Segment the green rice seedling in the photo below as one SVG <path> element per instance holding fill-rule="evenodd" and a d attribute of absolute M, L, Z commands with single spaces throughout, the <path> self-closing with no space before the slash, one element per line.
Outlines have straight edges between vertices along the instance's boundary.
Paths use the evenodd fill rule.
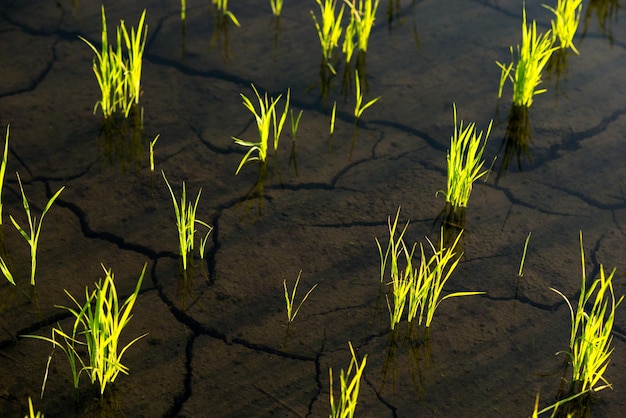
<path fill-rule="evenodd" d="M 547 5 L 542 5 L 546 8 L 550 10 L 555 14 L 555 18 L 551 22 L 551 29 L 555 44 L 557 39 L 562 49 L 570 48 L 574 53 L 579 54 L 579 52 L 573 43 L 573 39 L 577 30 L 582 10 L 582 0 L 557 0 L 557 7 L 553 8 Z"/>
<path fill-rule="evenodd" d="M 270 0 L 270 5 L 274 16 L 279 17 L 281 14 L 283 6 L 283 0 Z"/>
<path fill-rule="evenodd" d="M 121 111 L 126 118 L 130 113 L 131 109 L 139 103 L 143 53 L 147 34 L 147 25 L 144 26 L 146 11 L 145 9 L 140 18 L 137 30 L 132 27 L 129 35 L 123 20 L 117 28 L 116 37 L 117 42 L 115 50 L 108 42 L 108 33 L 104 6 L 102 6 L 102 16 L 101 47 L 100 51 L 91 43 L 83 37 L 79 36 L 97 55 L 93 62 L 93 70 L 101 91 L 101 99 L 94 105 L 94 115 L 99 105 L 102 111 L 105 120 L 111 118 L 117 111 Z M 122 39 L 127 50 L 127 58 L 124 57 L 122 50 Z"/>
<path fill-rule="evenodd" d="M 31 215 L 30 206 L 25 194 L 21 180 L 18 173 L 16 173 L 21 192 L 23 206 L 28 220 L 29 228 L 29 232 L 26 232 L 11 215 L 10 219 L 16 229 L 28 243 L 30 248 L 31 262 L 31 286 L 35 286 L 35 275 L 37 263 L 36 261 L 37 249 L 42 223 L 46 214 L 54 202 L 65 188 L 65 186 L 61 187 L 48 201 L 42 212 L 41 218 L 38 221 L 36 216 Z M 4 272 L 7 264 L 3 261 L 1 261 L 0 266 Z"/>
<path fill-rule="evenodd" d="M 437 192 L 445 195 L 447 204 L 448 202 L 453 208 L 458 207 L 467 207 L 472 189 L 473 183 L 488 173 L 488 170 L 482 170 L 484 163 L 482 157 L 492 125 L 491 121 L 489 125 L 483 141 L 483 131 L 477 134 L 476 130 L 475 123 L 471 123 L 465 127 L 462 120 L 457 126 L 457 116 L 456 107 L 454 104 L 453 108 L 455 128 L 447 155 L 447 191 L 441 190 Z"/>
<path fill-rule="evenodd" d="M 41 390 L 41 399 L 43 397 L 48 376 L 49 368 L 50 363 L 54 354 L 54 350 L 58 348 L 65 354 L 70 366 L 74 390 L 79 388 L 80 374 L 88 369 L 78 352 L 76 347 L 86 345 L 85 341 L 78 341 L 77 337 L 78 329 L 78 321 L 73 325 L 72 335 L 67 334 L 60 325 L 52 328 L 52 337 L 50 338 L 37 335 L 23 335 L 23 337 L 39 339 L 52 343 L 53 347 L 53 352 L 49 355 Z"/>
<path fill-rule="evenodd" d="M 231 138 L 239 145 L 249 148 L 247 152 L 242 159 L 235 173 L 237 175 L 246 162 L 257 161 L 262 163 L 266 162 L 270 130 L 273 126 L 274 140 L 274 151 L 278 148 L 279 137 L 285 121 L 289 106 L 289 98 L 290 94 L 288 91 L 286 107 L 277 124 L 276 106 L 282 96 L 281 94 L 276 98 L 268 98 L 267 91 L 262 99 L 253 83 L 252 83 L 252 87 L 257 97 L 259 104 L 259 111 L 256 110 L 251 100 L 241 93 L 244 105 L 254 116 L 257 126 L 259 137 L 259 142 L 250 142 L 234 137 Z M 254 151 L 258 152 L 256 156 L 251 156 Z"/>
<path fill-rule="evenodd" d="M 85 370 L 92 383 L 98 382 L 102 396 L 107 385 L 113 384 L 120 372 L 128 375 L 129 368 L 121 363 L 122 358 L 127 349 L 147 334 L 135 338 L 119 350 L 120 336 L 132 317 L 131 313 L 137 298 L 144 277 L 147 263 L 145 263 L 134 291 L 120 307 L 118 300 L 118 296 L 112 271 L 102 266 L 106 276 L 103 280 L 96 284 L 96 289 L 90 294 L 87 287 L 85 294 L 86 298 L 85 304 L 81 305 L 66 291 L 78 309 L 67 307 L 62 307 L 74 315 L 76 319 L 74 327 L 82 326 L 83 330 L 80 334 L 84 335 L 89 357 L 88 365 Z"/>
<path fill-rule="evenodd" d="M 154 172 L 155 165 L 154 162 L 154 147 L 156 143 L 160 136 L 160 134 L 157 134 L 155 138 L 149 143 L 149 152 L 150 164 L 150 168 L 151 172 Z"/>
<path fill-rule="evenodd" d="M 363 52 L 367 52 L 368 43 L 372 28 L 374 24 L 377 10 L 380 0 L 375 0 L 374 4 L 372 4 L 372 0 L 352 0 L 352 2 L 344 0 L 346 4 L 350 7 L 351 17 L 351 22 L 354 21 L 354 29 L 357 39 L 358 49 Z"/>
<path fill-rule="evenodd" d="M 615 272 L 615 268 L 607 275 L 602 264 L 600 266 L 599 277 L 594 280 L 588 288 L 585 270 L 585 260 L 581 231 L 580 236 L 582 274 L 580 296 L 575 310 L 567 297 L 557 289 L 550 288 L 564 299 L 568 306 L 571 320 L 570 347 L 567 354 L 572 366 L 572 379 L 568 395 L 597 392 L 606 388 L 612 388 L 611 384 L 603 377 L 608 366 L 613 349 L 611 345 L 612 341 L 612 332 L 616 310 L 623 300 L 624 296 L 616 300 L 612 281 Z M 586 306 L 590 306 L 589 311 L 585 310 Z"/>
<path fill-rule="evenodd" d="M 520 106 L 531 107 L 533 100 L 533 96 L 539 94 L 544 93 L 547 89 L 537 89 L 541 82 L 541 75 L 552 54 L 558 47 L 553 46 L 553 38 L 550 30 L 543 34 L 538 34 L 536 21 L 533 20 L 531 24 L 527 26 L 526 12 L 524 7 L 523 11 L 522 34 L 522 42 L 517 48 L 517 65 L 512 61 L 508 66 L 496 61 L 501 70 L 501 75 L 498 96 L 499 99 L 502 95 L 503 87 L 508 79 L 513 83 L 513 104 Z M 510 49 L 512 57 L 514 56 L 513 48 L 511 45 Z"/>
<path fill-rule="evenodd" d="M 23 418 L 44 418 L 44 414 L 38 410 L 36 413 L 33 405 L 32 400 L 29 395 L 28 399 L 29 407 L 29 413 Z"/>
<path fill-rule="evenodd" d="M 200 188 L 194 203 L 187 201 L 185 182 L 182 185 L 182 192 L 179 205 L 171 187 L 163 171 L 161 171 L 171 196 L 174 208 L 178 233 L 180 254 L 182 261 L 182 269 L 185 273 L 188 269 L 189 259 L 193 253 L 195 238 L 196 224 L 199 224 L 209 229 L 205 236 L 200 242 L 201 248 L 201 257 L 204 257 L 204 250 L 208 237 L 213 228 L 207 223 L 195 218 L 201 192 Z"/>
<path fill-rule="evenodd" d="M 284 295 L 286 306 L 288 321 L 289 323 L 293 322 L 296 316 L 303 304 L 308 298 L 312 292 L 318 285 L 317 283 L 312 287 L 309 290 L 302 299 L 295 309 L 293 308 L 295 307 L 294 303 L 296 295 L 297 290 L 301 276 L 302 270 L 300 270 L 292 291 L 290 293 L 287 288 L 286 279 L 283 280 Z"/>
<path fill-rule="evenodd" d="M 354 113 L 355 119 L 355 126 L 365 110 L 377 102 L 382 96 L 375 97 L 377 98 L 372 99 L 363 105 L 363 95 L 361 89 L 361 84 L 358 69 L 355 73 L 355 81 L 356 89 L 355 91 L 356 97 Z"/>
<path fill-rule="evenodd" d="M 341 25 L 345 7 L 343 3 L 338 14 L 335 14 L 337 0 L 324 0 L 323 4 L 321 0 L 315 0 L 319 6 L 321 15 L 321 26 L 313 11 L 310 12 L 314 22 L 322 50 L 323 61 L 324 65 L 328 66 L 333 74 L 336 74 L 332 63 L 334 49 L 339 46 L 339 41 L 343 29 Z"/>
<path fill-rule="evenodd" d="M 212 4 L 216 7 L 219 12 L 221 12 L 223 17 L 228 18 L 238 27 L 240 27 L 240 24 L 238 20 L 232 12 L 228 10 L 228 0 L 212 0 Z"/>
<path fill-rule="evenodd" d="M 330 418 L 349 418 L 353 417 L 356 409 L 360 387 L 360 382 L 367 359 L 366 354 L 360 364 L 351 342 L 349 342 L 350 349 L 352 358 L 347 373 L 342 369 L 340 373 L 340 386 L 341 396 L 338 404 L 335 400 L 333 392 L 333 385 L 332 368 L 329 369 L 330 391 L 330 407 L 331 411 Z"/>
<path fill-rule="evenodd" d="M 5 174 L 8 160 L 9 138 L 10 125 L 7 125 L 6 133 L 5 138 L 5 143 L 2 161 L 0 165 L 0 228 L 3 224 L 3 215 L 2 211 L 3 207 L 2 199 L 2 190 L 4 183 Z"/>
<path fill-rule="evenodd" d="M 181 0 L 181 21 L 183 21 L 184 22 L 186 18 L 186 0 Z"/>
<path fill-rule="evenodd" d="M 531 237 L 531 233 L 530 231 L 525 241 L 523 252 L 518 272 L 518 276 L 519 278 L 523 277 L 523 266 L 524 266 L 529 242 Z"/>

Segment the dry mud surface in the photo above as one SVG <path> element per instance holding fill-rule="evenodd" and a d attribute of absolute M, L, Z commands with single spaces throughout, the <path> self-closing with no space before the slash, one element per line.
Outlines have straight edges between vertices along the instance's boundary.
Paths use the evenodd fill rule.
<path fill-rule="evenodd" d="M 0 416 L 24 416 L 29 395 L 48 417 L 88 416 L 171 417 L 328 417 L 329 367 L 337 374 L 350 363 L 349 340 L 367 361 L 356 415 L 371 417 L 456 416 L 529 417 L 538 392 L 543 406 L 552 403 L 559 387 L 564 356 L 554 354 L 567 348 L 570 322 L 567 307 L 551 286 L 576 299 L 581 277 L 579 231 L 583 231 L 589 277 L 597 276 L 600 264 L 616 269 L 616 293 L 624 293 L 626 221 L 624 146 L 626 127 L 626 28 L 614 14 L 602 30 L 592 10 L 585 37 L 576 39 L 580 55 L 569 55 L 567 73 L 545 81 L 548 93 L 536 97 L 529 115 L 532 128 L 530 159 L 522 154 L 522 172 L 513 164 L 495 183 L 496 175 L 476 185 L 467 211 L 462 260 L 445 291 L 480 290 L 484 295 L 444 301 L 435 315 L 428 349 L 410 350 L 402 344 L 390 351 L 388 318 L 379 280 L 379 258 L 374 238 L 388 239 L 387 218 L 402 207 L 401 220 L 412 221 L 406 235 L 410 243 L 437 237 L 432 225 L 445 203 L 436 193 L 446 185 L 446 149 L 453 130 L 452 103 L 456 103 L 459 117 L 484 129 L 495 119 L 485 156 L 489 163 L 499 154 L 509 108 L 510 87 L 498 105 L 499 62 L 509 60 L 509 46 L 519 43 L 522 1 L 452 0 L 381 3 L 367 55 L 367 98 L 383 97 L 363 114 L 352 152 L 354 99 L 351 84 L 346 100 L 341 92 L 343 67 L 333 79 L 327 101 L 319 96 L 320 49 L 309 10 L 317 8 L 313 1 L 286 1 L 278 30 L 268 5 L 258 0 L 236 0 L 229 6 L 242 25 L 219 32 L 209 1 L 189 1 L 184 34 L 177 0 L 105 1 L 110 33 L 121 18 L 133 26 L 146 7 L 148 34 L 142 82 L 145 138 L 139 170 L 99 142 L 100 114 L 92 115 L 99 91 L 91 69 L 93 53 L 77 36 L 99 42 L 100 3 L 60 1 L 4 1 L 0 9 L 0 119 L 3 129 L 10 123 L 10 156 L 2 197 L 5 244 L 18 277 L 18 287 L 0 281 Z M 58 349 L 54 354 L 43 400 L 39 396 L 51 345 L 22 335 L 50 335 L 52 325 L 71 327 L 71 318 L 55 305 L 71 304 L 64 290 L 80 299 L 102 275 L 101 263 L 114 271 L 119 293 L 129 295 L 145 262 L 148 270 L 124 341 L 148 333 L 124 354 L 130 373 L 118 377 L 106 407 L 101 408 L 84 375 L 78 394 L 73 391 L 66 359 Z M 231 140 L 231 135 L 253 141 L 257 131 L 238 93 L 252 97 L 251 83 L 275 97 L 291 88 L 292 108 L 304 111 L 295 144 L 296 172 L 287 125 L 260 200 L 241 201 L 258 180 L 258 166 L 251 164 L 234 174 L 244 151 Z M 213 226 L 205 260 L 196 260 L 193 280 L 181 281 L 172 200 L 158 171 L 163 169 L 178 195 L 183 180 L 192 196 L 202 187 L 198 216 Z M 591 416 L 616 417 L 626 408 L 626 317 L 623 306 L 617 313 L 612 360 L 605 375 L 615 389 L 600 392 Z M 35 299 L 29 298 L 29 248 L 9 222 L 9 214 L 22 224 L 26 222 L 15 172 L 19 173 L 35 214 L 62 185 L 66 188 L 44 219 L 39 248 Z M 292 285 L 301 269 L 300 295 L 318 283 L 287 334 L 283 279 Z M 537 2 L 527 5 L 528 15 L 546 31 L 551 14 Z M 148 169 L 148 141 L 158 134 L 155 176 Z M 329 153 L 329 109 L 337 101 L 337 126 Z M 523 278 L 516 276 L 527 233 L 532 232 Z M 400 3 L 387 22 L 388 8 Z"/>

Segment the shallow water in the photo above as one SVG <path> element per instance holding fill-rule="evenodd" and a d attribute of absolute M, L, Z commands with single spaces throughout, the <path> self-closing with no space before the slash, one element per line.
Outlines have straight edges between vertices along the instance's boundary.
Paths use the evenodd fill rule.
<path fill-rule="evenodd" d="M 380 101 L 364 112 L 355 135 L 353 87 L 342 85 L 343 65 L 331 82 L 327 99 L 320 95 L 320 47 L 309 11 L 317 7 L 313 1 L 287 1 L 278 27 L 268 4 L 239 0 L 229 6 L 242 25 L 218 31 L 209 1 L 189 2 L 183 33 L 177 1 L 105 2 L 110 30 L 121 19 L 134 26 L 143 8 L 147 9 L 148 38 L 142 81 L 145 137 L 139 161 L 109 150 L 99 134 L 101 117 L 92 113 L 99 92 L 91 68 L 93 53 L 77 36 L 99 41 L 100 5 L 83 2 L 5 2 L 0 8 L 0 123 L 11 125 L 9 163 L 3 195 L 5 245 L 18 276 L 18 288 L 1 283 L 0 416 L 24 416 L 28 395 L 47 416 L 328 416 L 329 366 L 336 376 L 350 364 L 349 340 L 367 360 L 357 411 L 358 416 L 530 416 L 538 392 L 541 406 L 551 405 L 559 388 L 563 362 L 569 336 L 569 311 L 551 286 L 576 299 L 581 277 L 579 231 L 583 231 L 589 278 L 597 276 L 600 264 L 616 269 L 617 294 L 624 293 L 624 240 L 626 233 L 625 170 L 622 159 L 626 121 L 626 30 L 615 13 L 602 28 L 592 13 L 583 39 L 584 21 L 575 40 L 581 55 L 569 55 L 566 73 L 545 79 L 546 93 L 536 97 L 528 115 L 533 137 L 518 169 L 515 157 L 496 183 L 510 104 L 510 85 L 498 103 L 499 61 L 506 62 L 520 37 L 522 1 L 405 0 L 387 21 L 388 2 L 382 1 L 366 58 L 366 100 L 380 96 Z M 460 118 L 484 129 L 495 119 L 485 156 L 489 164 L 498 156 L 488 181 L 476 184 L 467 210 L 462 260 L 446 291 L 479 290 L 487 294 L 444 301 L 435 315 L 428 349 L 411 351 L 402 343 L 392 355 L 384 297 L 380 294 L 379 261 L 375 237 L 387 242 L 387 219 L 401 206 L 401 221 L 411 221 L 407 234 L 410 243 L 437 237 L 433 224 L 446 202 L 434 194 L 446 185 L 446 150 L 453 130 L 453 102 Z M 64 289 L 78 298 L 102 276 L 101 263 L 114 270 L 120 294 L 129 295 L 145 262 L 149 268 L 124 341 L 149 333 L 126 352 L 124 360 L 131 374 L 119 376 L 107 407 L 101 410 L 84 376 L 77 401 L 65 358 L 55 351 L 43 400 L 38 399 L 51 345 L 21 335 L 47 335 L 58 320 L 67 330 L 72 321 L 57 305 L 70 305 Z M 251 164 L 234 174 L 244 152 L 230 137 L 255 140 L 256 130 L 239 94 L 254 95 L 249 83 L 275 97 L 291 90 L 292 107 L 303 114 L 292 155 L 289 120 L 262 188 L 264 197 L 242 201 L 258 181 L 258 166 Z M 177 195 L 183 180 L 191 197 L 202 187 L 198 216 L 214 226 L 204 261 L 196 260 L 194 280 L 181 282 L 172 201 L 158 170 L 164 170 Z M 29 250 L 9 222 L 8 215 L 25 224 L 16 172 L 37 215 L 57 188 L 66 187 L 44 220 L 38 256 L 36 303 L 28 299 Z M 615 389 L 599 392 L 591 416 L 617 417 L 624 408 L 626 321 L 622 306 L 616 317 L 613 355 L 606 376 Z M 299 295 L 318 283 L 287 333 L 282 280 L 292 284 L 302 269 Z M 546 31 L 551 14 L 537 2 L 527 5 L 527 15 Z M 155 149 L 156 176 L 148 168 L 148 143 L 160 133 Z M 532 233 L 522 279 L 516 277 L 527 233 Z M 337 102 L 336 133 L 329 137 L 330 109 Z"/>

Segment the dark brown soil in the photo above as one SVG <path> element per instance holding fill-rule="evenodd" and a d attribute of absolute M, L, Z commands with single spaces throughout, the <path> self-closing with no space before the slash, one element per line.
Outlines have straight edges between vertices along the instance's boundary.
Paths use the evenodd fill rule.
<path fill-rule="evenodd" d="M 575 300 L 581 278 L 579 231 L 583 230 L 589 278 L 597 275 L 600 264 L 614 268 L 617 294 L 624 294 L 626 220 L 624 146 L 626 127 L 626 27 L 612 15 L 603 30 L 592 14 L 584 41 L 576 40 L 581 55 L 569 54 L 567 71 L 544 82 L 549 93 L 537 96 L 527 116 L 532 139 L 512 150 L 522 150 L 520 172 L 515 154 L 507 170 L 476 185 L 465 215 L 464 256 L 445 291 L 478 290 L 487 294 L 444 301 L 435 315 L 429 344 L 412 351 L 400 337 L 391 345 L 387 309 L 381 289 L 376 237 L 387 242 L 387 218 L 402 207 L 401 222 L 412 221 L 406 235 L 410 243 L 438 236 L 433 223 L 446 204 L 436 193 L 446 185 L 446 149 L 453 130 L 452 103 L 456 103 L 459 117 L 484 129 L 495 118 L 485 158 L 499 170 L 510 105 L 508 85 L 503 100 L 497 103 L 499 70 L 494 61 L 509 61 L 509 45 L 520 43 L 521 0 L 477 0 L 403 1 L 387 22 L 388 1 L 382 1 L 366 58 L 366 100 L 381 95 L 380 101 L 365 111 L 355 134 L 353 87 L 342 96 L 342 64 L 331 82 L 328 101 L 320 97 L 320 49 L 309 10 L 318 8 L 313 1 L 287 1 L 279 25 L 265 1 L 235 0 L 229 6 L 242 25 L 218 31 L 210 1 L 189 1 L 184 33 L 181 28 L 179 1 L 105 1 L 110 34 L 120 18 L 135 26 L 143 8 L 147 9 L 148 36 L 142 81 L 145 136 L 138 161 L 108 149 L 100 134 L 101 115 L 92 113 L 99 92 L 91 67 L 93 53 L 77 36 L 99 42 L 100 4 L 82 1 L 15 1 L 0 5 L 0 123 L 10 126 L 10 155 L 2 196 L 5 245 L 17 276 L 17 287 L 0 280 L 0 416 L 24 417 L 30 396 L 47 417 L 89 416 L 168 417 L 321 417 L 329 415 L 329 367 L 337 377 L 350 363 L 349 341 L 367 361 L 356 415 L 370 417 L 523 417 L 531 415 L 537 393 L 542 407 L 554 403 L 562 375 L 569 336 L 569 310 L 551 286 Z M 130 374 L 119 376 L 103 405 L 84 374 L 78 392 L 73 391 L 67 360 L 55 350 L 43 399 L 39 397 L 51 345 L 22 335 L 50 335 L 52 326 L 71 327 L 71 318 L 56 305 L 71 305 L 65 290 L 80 300 L 102 275 L 101 263 L 114 271 L 120 295 L 130 294 L 145 262 L 149 267 L 124 342 L 147 332 L 123 357 Z M 295 146 L 296 170 L 290 156 L 289 119 L 276 158 L 271 158 L 261 198 L 242 201 L 258 180 L 258 165 L 251 164 L 234 174 L 244 152 L 230 137 L 255 140 L 256 129 L 238 94 L 253 95 L 250 83 L 274 96 L 291 90 L 293 109 L 304 111 Z M 181 280 L 173 207 L 159 170 L 163 170 L 179 195 L 183 180 L 192 197 L 202 188 L 197 216 L 214 226 L 204 261 L 196 257 L 193 280 Z M 614 388 L 597 393 L 590 415 L 615 418 L 626 408 L 626 317 L 621 306 L 616 317 L 612 359 L 605 376 Z M 36 296 L 29 287 L 30 251 L 8 218 L 26 224 L 15 171 L 37 216 L 56 189 L 66 188 L 44 219 L 37 260 Z M 282 280 L 292 285 L 302 269 L 299 296 L 318 284 L 288 330 Z M 543 31 L 549 27 L 550 12 L 537 3 L 526 7 Z M 155 175 L 148 169 L 148 142 L 158 134 Z M 337 126 L 329 153 L 329 108 L 337 101 Z M 516 277 L 527 233 L 532 233 L 523 278 Z"/>

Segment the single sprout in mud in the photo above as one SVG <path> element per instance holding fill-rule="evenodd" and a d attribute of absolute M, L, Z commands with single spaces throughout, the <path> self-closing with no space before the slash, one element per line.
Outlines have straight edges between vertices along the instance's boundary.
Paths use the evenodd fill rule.
<path fill-rule="evenodd" d="M 361 116 L 365 110 L 377 102 L 381 97 L 381 95 L 369 101 L 363 106 L 363 95 L 361 89 L 359 74 L 358 69 L 355 73 L 355 108 L 354 110 L 355 122 L 356 125 Z"/>
<path fill-rule="evenodd" d="M 19 225 L 11 214 L 10 219 L 16 229 L 29 245 L 31 258 L 31 286 L 35 286 L 35 276 L 37 264 L 37 249 L 43 220 L 46 214 L 52 205 L 64 189 L 65 186 L 61 187 L 48 201 L 42 212 L 39 222 L 36 216 L 31 214 L 30 206 L 25 194 L 19 173 L 16 173 L 21 192 L 23 208 L 24 208 L 27 218 L 29 226 L 29 230 L 28 232 Z M 5 260 L 0 259 L 0 268 L 6 276 L 8 269 Z"/>
<path fill-rule="evenodd" d="M 202 189 L 200 189 L 194 202 L 187 201 L 185 182 L 182 183 L 182 192 L 179 205 L 163 170 L 162 174 L 171 196 L 174 208 L 178 233 L 180 254 L 182 261 L 182 268 L 183 272 L 187 272 L 189 262 L 191 261 L 195 242 L 196 224 L 199 224 L 207 228 L 208 232 L 206 233 L 205 237 L 200 239 L 200 255 L 203 259 L 207 239 L 213 228 L 207 223 L 196 218 L 196 213 Z"/>
<path fill-rule="evenodd" d="M 301 276 L 302 270 L 300 270 L 292 291 L 291 293 L 288 291 L 287 286 L 286 279 L 283 280 L 284 295 L 286 306 L 288 321 L 289 323 L 293 322 L 296 316 L 303 304 L 308 298 L 312 291 L 319 285 L 316 284 L 307 292 L 298 305 L 294 311 L 294 302 L 296 295 L 297 290 Z"/>
<path fill-rule="evenodd" d="M 232 137 L 236 144 L 249 148 L 242 159 L 235 173 L 237 175 L 246 162 L 259 161 L 264 164 L 267 157 L 270 132 L 273 132 L 273 140 L 274 152 L 278 149 L 279 140 L 289 110 L 290 100 L 290 88 L 288 91 L 284 110 L 278 119 L 277 115 L 276 107 L 282 96 L 281 94 L 276 98 L 269 98 L 267 92 L 262 99 L 253 83 L 252 87 L 259 103 L 259 108 L 258 113 L 251 100 L 240 92 L 244 106 L 251 112 L 254 117 L 257 127 L 259 138 L 258 142 L 247 141 L 234 137 Z M 251 155 L 256 151 L 257 156 Z"/>

